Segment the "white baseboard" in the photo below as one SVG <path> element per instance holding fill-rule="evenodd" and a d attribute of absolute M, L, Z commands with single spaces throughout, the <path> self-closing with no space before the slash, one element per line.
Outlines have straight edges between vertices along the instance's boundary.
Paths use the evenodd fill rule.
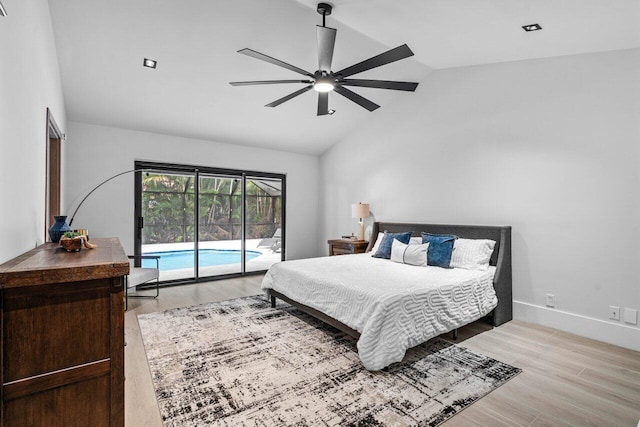
<path fill-rule="evenodd" d="M 578 335 L 612 344 L 634 350 L 640 351 L 640 328 L 605 321 L 580 315 L 518 301 L 513 301 L 514 319 L 538 324 Z"/>

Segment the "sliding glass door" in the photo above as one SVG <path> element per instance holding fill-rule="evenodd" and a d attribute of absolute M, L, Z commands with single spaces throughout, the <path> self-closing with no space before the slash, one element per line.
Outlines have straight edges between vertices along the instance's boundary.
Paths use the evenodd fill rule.
<path fill-rule="evenodd" d="M 283 201 L 282 180 L 278 179 L 262 177 L 246 177 L 246 208 L 245 215 L 247 220 L 245 264 L 246 271 L 261 271 L 269 268 L 272 264 L 281 260 L 282 256 L 283 233 L 282 229 L 283 215 Z"/>
<path fill-rule="evenodd" d="M 285 176 L 280 174 L 141 162 L 136 162 L 136 168 L 144 173 L 136 173 L 136 254 L 160 256 L 161 281 L 166 282 L 191 282 L 264 271 L 276 262 L 284 260 Z M 144 266 L 155 261 L 143 260 Z"/>
<path fill-rule="evenodd" d="M 142 192 L 141 215 L 137 215 L 137 219 L 141 241 L 141 255 L 161 256 L 162 267 L 161 280 L 182 280 L 195 278 L 194 258 L 195 242 L 194 212 L 195 178 L 193 174 L 174 173 L 158 171 L 140 174 L 142 179 Z M 142 267 L 155 267 L 155 261 L 151 259 L 142 259 Z"/>
<path fill-rule="evenodd" d="M 198 257 L 199 276 L 204 277 L 242 272 L 242 177 L 227 177 L 219 175 L 199 174 L 199 232 Z"/>

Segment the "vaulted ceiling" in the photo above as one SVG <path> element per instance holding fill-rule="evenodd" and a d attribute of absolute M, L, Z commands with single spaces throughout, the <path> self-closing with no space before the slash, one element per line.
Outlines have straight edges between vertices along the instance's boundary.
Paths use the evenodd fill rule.
<path fill-rule="evenodd" d="M 317 67 L 316 26 L 322 22 L 313 0 L 190 0 L 179 2 L 164 0 L 49 0 L 69 120 L 202 139 L 319 155 L 358 126 L 362 126 L 414 94 L 356 87 L 352 89 L 382 106 L 372 113 L 332 92 L 329 103 L 335 115 L 316 117 L 316 93 L 307 93 L 272 109 L 263 106 L 303 86 L 281 85 L 230 87 L 229 81 L 281 79 L 300 79 L 297 73 L 236 53 L 247 47 L 313 72 Z M 435 69 L 640 47 L 640 0 L 336 0 L 333 14 L 327 18 L 327 25 L 338 29 L 332 69 L 340 69 L 407 42 L 416 56 L 360 74 L 356 77 L 421 82 Z M 544 30 L 525 34 L 521 25 L 540 23 Z M 141 66 L 144 57 L 159 61 L 155 70 Z"/>

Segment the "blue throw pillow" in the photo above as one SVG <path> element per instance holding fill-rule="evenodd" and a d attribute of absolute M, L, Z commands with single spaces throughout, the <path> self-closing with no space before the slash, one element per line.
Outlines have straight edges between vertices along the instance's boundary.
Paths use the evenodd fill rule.
<path fill-rule="evenodd" d="M 376 253 L 372 256 L 378 258 L 390 259 L 391 255 L 391 251 L 393 240 L 396 239 L 402 243 L 407 244 L 409 243 L 411 236 L 412 232 L 388 233 L 385 229 L 384 235 Z"/>
<path fill-rule="evenodd" d="M 427 252 L 427 265 L 432 266 L 436 266 L 446 268 L 451 268 L 450 265 L 454 242 L 458 237 L 454 235 L 436 234 L 421 233 L 423 243 L 430 243 Z"/>

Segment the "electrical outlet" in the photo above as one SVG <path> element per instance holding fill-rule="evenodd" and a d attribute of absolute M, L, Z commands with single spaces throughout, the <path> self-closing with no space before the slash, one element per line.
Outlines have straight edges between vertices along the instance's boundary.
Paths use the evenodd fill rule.
<path fill-rule="evenodd" d="M 546 306 L 551 308 L 555 307 L 555 296 L 552 294 L 546 294 Z"/>
<path fill-rule="evenodd" d="M 609 306 L 609 318 L 613 320 L 620 320 L 620 308 L 616 306 Z"/>
<path fill-rule="evenodd" d="M 637 323 L 637 310 L 628 308 L 624 308 L 624 322 L 630 324 L 636 325 Z"/>

